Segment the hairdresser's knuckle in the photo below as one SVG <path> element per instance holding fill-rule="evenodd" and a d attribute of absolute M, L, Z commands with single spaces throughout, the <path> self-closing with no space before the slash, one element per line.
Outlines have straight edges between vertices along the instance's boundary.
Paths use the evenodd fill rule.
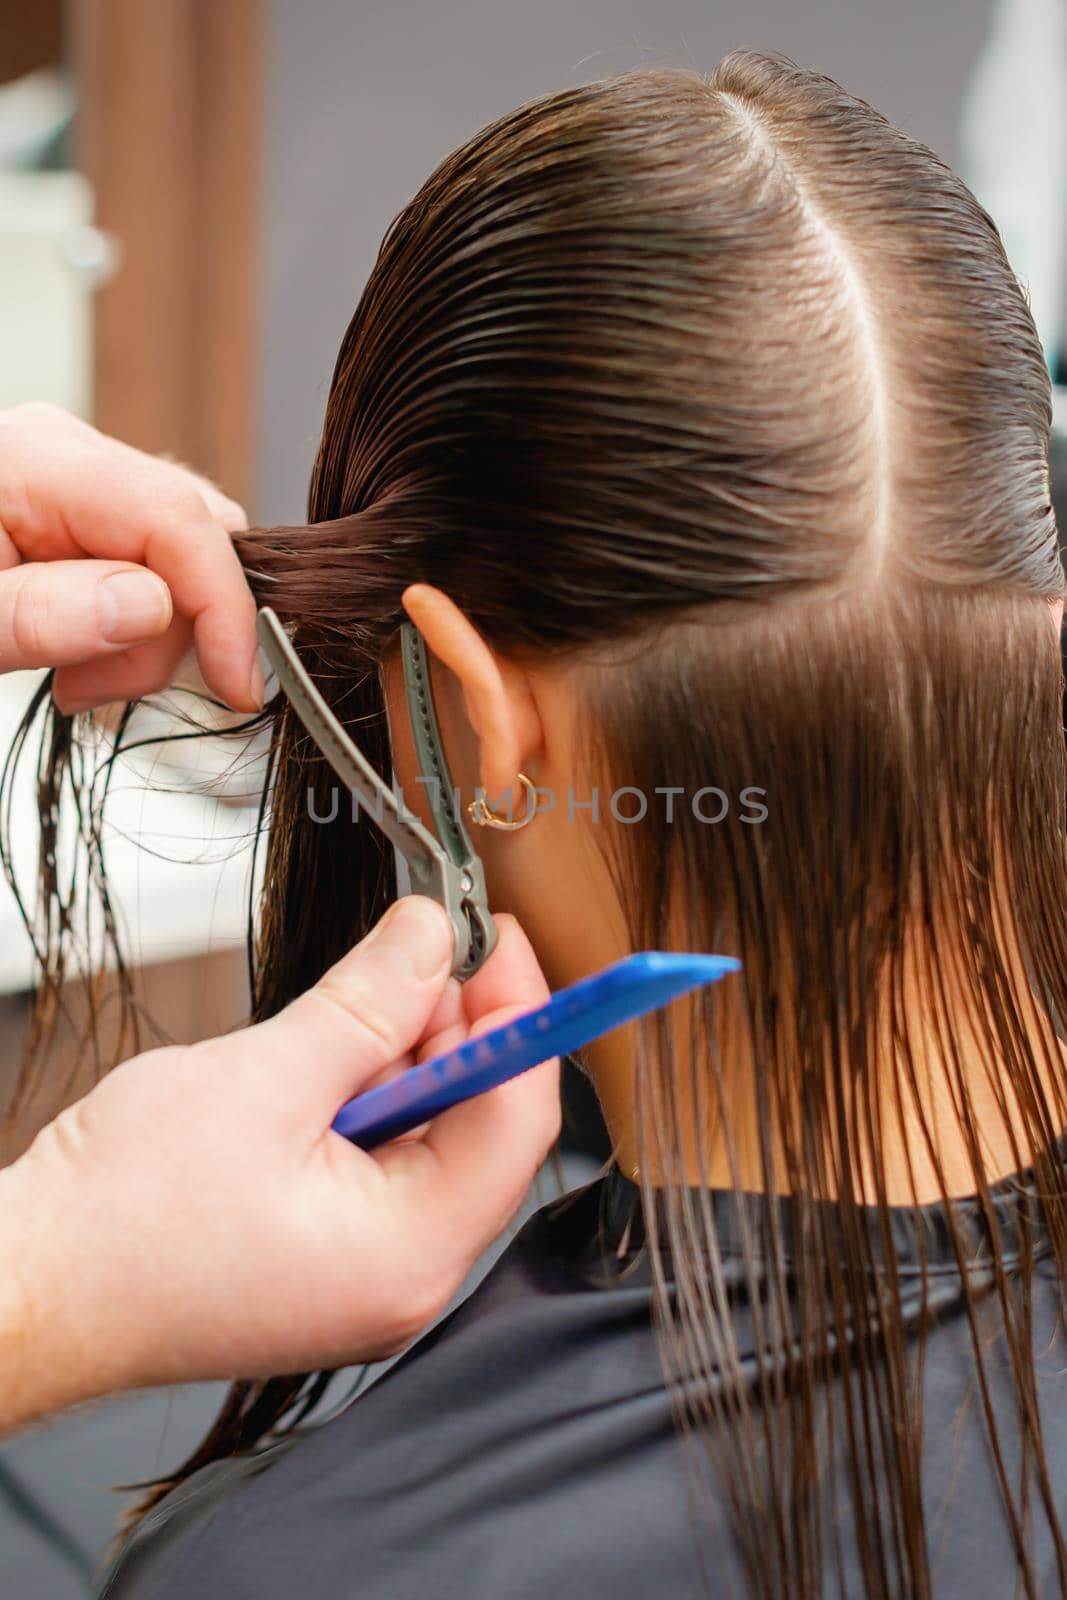
<path fill-rule="evenodd" d="M 210 519 L 206 499 L 189 479 L 182 473 L 175 478 L 169 477 L 160 487 L 157 499 L 157 513 L 162 530 L 172 536 L 188 536 Z"/>
<path fill-rule="evenodd" d="M 190 510 L 194 504 L 198 506 L 201 522 L 208 518 L 221 531 L 231 517 L 241 527 L 247 527 L 247 518 L 242 508 L 207 478 L 200 474 L 185 467 L 176 465 L 173 469 L 175 474 L 174 481 L 176 493 L 186 496 Z"/>
<path fill-rule="evenodd" d="M 247 531 L 249 524 L 247 513 L 241 505 L 226 495 L 208 480 L 196 476 L 195 483 L 209 512 L 222 528 L 229 532 Z"/>
<path fill-rule="evenodd" d="M 249 518 L 245 508 L 224 496 L 221 503 L 221 510 L 228 530 L 232 532 L 246 532 L 249 527 Z"/>

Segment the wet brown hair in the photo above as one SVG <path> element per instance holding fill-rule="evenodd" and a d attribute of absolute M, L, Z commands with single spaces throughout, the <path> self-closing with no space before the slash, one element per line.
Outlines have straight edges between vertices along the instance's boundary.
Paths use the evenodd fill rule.
<path fill-rule="evenodd" d="M 732 1042 L 712 995 L 695 1006 L 686 1061 L 660 1027 L 647 1030 L 638 1067 L 644 1167 L 663 1181 L 647 1198 L 664 1358 L 685 1425 L 707 1442 L 731 1505 L 752 1595 L 817 1597 L 833 1574 L 818 1506 L 831 1454 L 843 1454 L 867 1595 L 931 1593 L 930 1553 L 920 1477 L 922 1408 L 912 1363 L 927 1325 L 905 1326 L 891 1261 L 885 1150 L 894 1125 L 913 1117 L 947 1200 L 915 1017 L 935 1036 L 986 1233 L 990 1270 L 962 1288 L 992 1451 L 1026 1595 L 1039 1593 L 1031 1543 L 1036 1510 L 1047 1521 L 1065 1584 L 1067 1559 L 1043 1448 L 1030 1335 L 1030 1266 L 1045 1249 L 1067 1283 L 1067 1195 L 1057 1140 L 1067 1121 L 1056 1019 L 1067 1014 L 1067 874 L 1060 658 L 1046 603 L 1063 592 L 1047 473 L 1051 387 L 1031 318 L 992 221 L 940 159 L 830 80 L 776 57 L 741 52 L 711 74 L 649 71 L 557 93 L 504 117 L 446 160 L 391 226 L 337 359 L 305 527 L 252 531 L 238 545 L 259 600 L 276 608 L 328 700 L 381 769 L 389 762 L 378 666 L 396 638 L 402 589 L 416 579 L 440 585 L 500 650 L 587 655 L 634 643 L 618 665 L 588 671 L 591 756 L 651 793 L 657 784 L 766 788 L 769 819 L 753 828 L 732 811 L 717 828 L 655 814 L 609 839 L 635 944 L 735 950 L 745 965 Z M 284 706 L 274 703 L 266 877 L 256 951 L 254 1016 L 269 1016 L 311 983 L 362 933 L 395 893 L 391 861 L 368 824 L 309 825 L 308 790 L 324 815 L 333 778 Z M 758 1119 L 765 1191 L 790 1190 L 807 1269 L 796 1275 L 780 1231 L 749 1239 L 745 1283 L 766 1358 L 753 1384 L 743 1378 L 713 1214 L 684 1179 L 678 1129 L 680 1087 L 728 1134 L 739 1093 Z M 1005 1259 L 973 1099 L 975 1074 L 989 1082 L 1020 1167 L 1034 1165 L 1041 1206 L 1021 1219 L 1015 1266 Z M 321 1377 L 237 1384 L 212 1434 L 180 1473 L 255 1442 L 322 1393 Z M 1011 1476 L 984 1383 L 983 1307 L 994 1307 L 1015 1383 L 1022 1466 Z M 813 1424 L 839 1362 L 852 1372 L 828 1439 Z M 730 1043 L 754 1064 L 747 1084 L 731 1081 Z M 962 1004 L 976 1042 L 964 1062 L 956 1022 Z"/>

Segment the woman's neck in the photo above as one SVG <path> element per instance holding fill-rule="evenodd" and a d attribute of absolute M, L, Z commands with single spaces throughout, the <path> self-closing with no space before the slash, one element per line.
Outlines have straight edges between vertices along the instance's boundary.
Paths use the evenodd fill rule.
<path fill-rule="evenodd" d="M 973 1192 L 1030 1164 L 1036 1147 L 1067 1127 L 1067 1076 L 1063 1049 L 1034 999 L 1014 930 L 1014 898 L 1006 869 L 996 873 L 984 925 L 986 940 L 996 939 L 995 973 L 988 948 L 980 961 L 949 891 L 934 931 L 931 910 L 916 900 L 911 935 L 874 984 L 867 973 L 853 978 L 850 1006 L 830 993 L 802 1006 L 782 968 L 791 933 L 784 928 L 774 958 L 776 1004 L 763 1018 L 763 1036 L 771 1039 L 757 1057 L 745 1005 L 745 981 L 759 988 L 755 976 L 730 977 L 711 991 L 726 1116 L 678 1096 L 681 1166 L 689 1182 L 759 1191 L 767 1187 L 755 1086 L 778 1088 L 782 1115 L 821 1128 L 829 1146 L 844 1098 L 852 1093 L 859 1131 L 841 1135 L 822 1163 L 817 1192 L 832 1194 L 845 1146 L 852 1160 L 853 1186 L 873 1202 L 882 1191 L 890 1204 L 920 1203 Z M 615 961 L 633 948 L 633 935 L 593 827 L 571 827 L 564 807 L 556 807 L 525 831 L 485 839 L 485 859 L 496 909 L 514 911 L 541 956 L 553 989 Z M 586 1053 L 620 1167 L 630 1176 L 644 1161 L 635 1106 L 638 1029 L 632 1025 L 601 1040 Z M 671 1055 L 679 1085 L 688 1084 L 692 1038 L 703 1044 L 703 1021 L 685 1031 L 687 1005 L 679 1001 L 671 1011 L 677 1027 Z M 790 1192 L 790 1163 L 780 1136 L 769 1161 L 775 1191 Z M 570 745 L 538 775 L 564 793 L 558 773 L 574 774 Z M 835 1040 L 862 1040 L 863 1058 L 845 1061 L 848 1049 L 832 1050 Z M 713 1076 L 709 1049 L 696 1074 L 710 1096 Z M 689 948 L 688 919 L 680 915 L 674 947 Z M 813 1085 L 836 1110 L 821 1112 L 809 1102 Z M 856 1007 L 878 1010 L 872 989 L 882 990 L 881 1013 L 855 1019 Z M 800 1170 L 811 1181 L 811 1137 Z M 1039 1105 L 1047 1111 L 1039 1137 L 1032 1133 Z M 813 1071 L 820 1057 L 827 1062 L 820 1084 Z M 728 937 L 718 948 L 744 954 Z M 566 915 L 561 917 L 561 886 L 567 886 Z M 1029 1094 L 1029 1118 L 1018 1102 Z M 821 1034 L 810 1018 L 821 1011 Z"/>
<path fill-rule="evenodd" d="M 1061 1108 L 1054 1132 L 1062 1132 L 1065 1050 L 1035 1002 L 1017 954 L 1005 962 L 1017 985 L 1010 1001 L 1012 1045 L 986 1020 L 976 1019 L 966 983 L 950 979 L 966 965 L 942 954 L 938 1007 L 933 1007 L 916 960 L 904 960 L 896 1016 L 875 1030 L 866 1061 L 834 1065 L 827 1049 L 823 1104 L 843 1107 L 839 1115 L 824 1117 L 828 1130 L 847 1123 L 848 1135 L 828 1131 L 819 1193 L 832 1197 L 841 1168 L 840 1147 L 847 1141 L 858 1199 L 873 1204 L 881 1191 L 890 1205 L 921 1204 L 976 1192 L 979 1172 L 991 1184 L 1030 1165 L 1036 1150 L 1016 1086 L 1027 1075 L 1009 1060 L 1012 1051 L 1024 1058 L 1047 1106 Z M 588 1060 L 620 1168 L 628 1176 L 661 1183 L 676 1172 L 690 1183 L 760 1192 L 767 1188 L 755 1084 L 768 1067 L 754 1058 L 750 1031 L 740 1018 L 742 989 L 723 986 L 716 999 L 723 1043 L 720 1048 L 725 1115 L 714 1104 L 697 1106 L 681 1086 L 690 1081 L 691 1036 L 680 1019 L 674 1040 L 676 1129 L 670 1151 L 681 1145 L 680 1171 L 656 1172 L 654 1155 L 642 1150 L 635 1077 L 637 1028 L 623 1029 L 590 1047 Z M 812 1127 L 812 1073 L 799 1071 L 804 1054 L 798 1042 L 796 1052 L 778 1049 L 777 1073 L 798 1091 L 786 1111 L 799 1131 L 802 1113 Z M 772 1140 L 774 1190 L 783 1195 L 793 1188 L 783 1138 Z M 708 1058 L 698 1074 L 706 1085 L 712 1077 Z"/>

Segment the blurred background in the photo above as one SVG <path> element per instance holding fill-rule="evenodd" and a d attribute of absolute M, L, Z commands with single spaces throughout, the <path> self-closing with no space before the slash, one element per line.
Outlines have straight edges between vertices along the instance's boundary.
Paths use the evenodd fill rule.
<path fill-rule="evenodd" d="M 213 477 L 260 522 L 300 521 L 334 357 L 387 224 L 443 155 L 490 119 L 537 94 L 645 64 L 682 64 L 707 72 L 727 50 L 746 45 L 776 49 L 837 78 L 956 165 L 998 222 L 1015 269 L 1026 285 L 1054 378 L 1067 382 L 1067 0 L 715 0 L 64 0 L 0 0 L 0 404 L 49 398 L 143 448 L 173 455 Z M 162 774 L 132 767 L 119 787 L 109 866 L 145 1000 L 166 1036 L 190 1040 L 236 1024 L 246 1005 L 243 958 L 254 771 L 235 775 L 200 741 Z M 107 1486 L 156 1474 L 195 1441 L 218 1397 L 208 1385 L 169 1396 L 141 1396 L 95 1409 L 0 1450 L 0 1566 L 8 1594 L 54 1600 L 87 1592 L 92 1564 L 111 1536 L 119 1501 Z M 8 887 L 0 884 L 0 1105 L 16 1072 L 32 979 L 31 950 Z M 32 687 L 31 674 L 0 679 L 0 753 L 6 749 Z M 37 867 L 30 787 L 16 829 L 16 868 L 28 886 Z M 1054 441 L 1054 492 L 1066 527 L 1067 433 Z M 597 1133 L 573 1084 L 574 1146 L 596 1148 Z M 1058 426 L 1067 428 L 1063 390 L 1057 390 Z"/>

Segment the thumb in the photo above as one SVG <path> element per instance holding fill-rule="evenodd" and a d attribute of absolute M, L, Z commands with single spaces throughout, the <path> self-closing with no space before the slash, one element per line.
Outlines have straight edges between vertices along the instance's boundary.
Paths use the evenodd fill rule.
<path fill-rule="evenodd" d="M 449 976 L 454 949 L 452 928 L 442 906 L 422 896 L 406 896 L 398 901 L 362 941 L 323 976 L 315 986 L 255 1030 L 283 1065 L 282 1082 L 291 1087 L 303 1114 L 312 1111 L 330 1117 L 369 1080 L 406 1054 L 421 1039 Z"/>
<path fill-rule="evenodd" d="M 81 662 L 155 637 L 169 626 L 173 613 L 169 589 L 163 581 L 147 570 L 128 563 L 87 560 L 23 564 L 0 572 L 0 671 L 57 666 Z"/>

